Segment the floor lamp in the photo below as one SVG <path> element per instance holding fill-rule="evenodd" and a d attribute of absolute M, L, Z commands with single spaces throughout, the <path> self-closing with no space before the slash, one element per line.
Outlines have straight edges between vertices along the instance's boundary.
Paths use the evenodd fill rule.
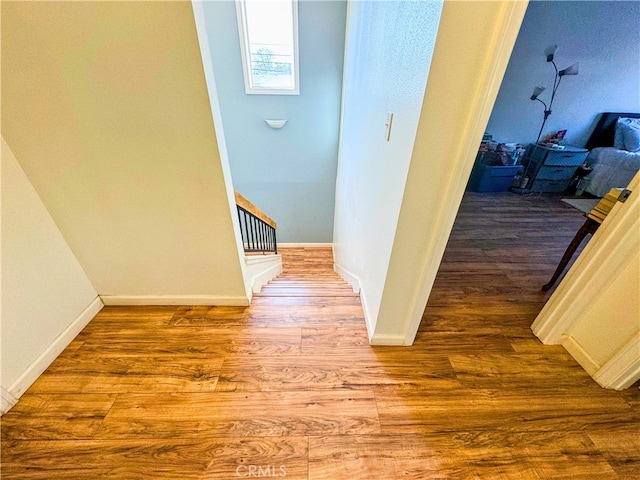
<path fill-rule="evenodd" d="M 558 48 L 557 45 L 553 45 L 545 50 L 546 61 L 552 64 L 555 72 L 551 96 L 548 105 L 538 97 L 546 88 L 542 86 L 536 86 L 529 100 L 536 100 L 543 104 L 544 108 L 544 114 L 543 119 L 533 150 L 529 156 L 529 161 L 522 178 L 527 180 L 519 190 L 525 190 L 528 184 L 529 180 L 527 175 L 531 164 L 531 159 L 535 151 L 538 147 L 539 141 L 548 118 L 552 112 L 551 108 L 553 104 L 557 90 L 563 77 L 569 75 L 577 75 L 579 72 L 579 63 L 577 62 L 562 70 L 558 70 L 557 66 L 554 60 L 554 56 Z"/>
<path fill-rule="evenodd" d="M 541 86 L 536 86 L 529 100 L 537 100 L 545 107 L 543 120 L 536 141 L 537 146 L 546 122 L 551 113 L 552 113 L 551 108 L 554 101 L 557 90 L 563 77 L 569 75 L 578 75 L 579 71 L 579 63 L 577 62 L 566 68 L 559 71 L 555 63 L 554 58 L 555 53 L 558 49 L 557 45 L 553 45 L 545 51 L 546 57 L 546 61 L 553 65 L 555 72 L 551 97 L 548 105 L 538 97 L 546 88 Z"/>

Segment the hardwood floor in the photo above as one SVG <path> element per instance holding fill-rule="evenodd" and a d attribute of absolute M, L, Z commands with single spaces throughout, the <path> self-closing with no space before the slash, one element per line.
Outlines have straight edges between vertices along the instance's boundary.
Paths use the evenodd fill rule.
<path fill-rule="evenodd" d="M 637 385 L 621 393 L 600 388 L 560 346 L 542 346 L 528 328 L 548 296 L 538 290 L 548 280 L 569 241 L 583 222 L 580 213 L 555 199 L 504 194 L 467 194 L 462 205 L 414 346 L 410 347 L 369 347 L 360 300 L 333 272 L 329 249 L 283 249 L 285 273 L 261 292 L 249 307 L 111 307 L 103 309 L 2 420 L 2 478 L 81 479 L 114 478 L 228 479 L 248 477 L 276 477 L 298 479 L 446 478 L 451 479 L 640 479 L 640 391 Z"/>

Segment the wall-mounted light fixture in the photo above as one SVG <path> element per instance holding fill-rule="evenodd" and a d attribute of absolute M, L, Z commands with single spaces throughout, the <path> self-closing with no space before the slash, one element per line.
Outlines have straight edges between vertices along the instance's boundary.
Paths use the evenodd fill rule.
<path fill-rule="evenodd" d="M 287 123 L 287 119 L 265 119 L 264 121 L 266 122 L 268 126 L 274 129 L 280 129 Z"/>

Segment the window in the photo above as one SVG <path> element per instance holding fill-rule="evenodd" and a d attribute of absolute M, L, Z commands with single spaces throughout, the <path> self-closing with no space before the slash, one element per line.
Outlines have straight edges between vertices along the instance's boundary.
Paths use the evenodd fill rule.
<path fill-rule="evenodd" d="M 299 94 L 298 55 L 298 33 L 297 0 L 236 0 L 238 23 L 246 94 L 286 94 L 295 95 Z"/>

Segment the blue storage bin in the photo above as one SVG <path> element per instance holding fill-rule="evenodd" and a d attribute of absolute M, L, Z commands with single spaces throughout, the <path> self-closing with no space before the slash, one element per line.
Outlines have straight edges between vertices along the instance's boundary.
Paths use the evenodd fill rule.
<path fill-rule="evenodd" d="M 522 167 L 522 165 L 504 166 L 489 166 L 476 163 L 471 174 L 466 190 L 477 192 L 498 192 L 507 191 L 511 185 L 517 173 Z"/>

